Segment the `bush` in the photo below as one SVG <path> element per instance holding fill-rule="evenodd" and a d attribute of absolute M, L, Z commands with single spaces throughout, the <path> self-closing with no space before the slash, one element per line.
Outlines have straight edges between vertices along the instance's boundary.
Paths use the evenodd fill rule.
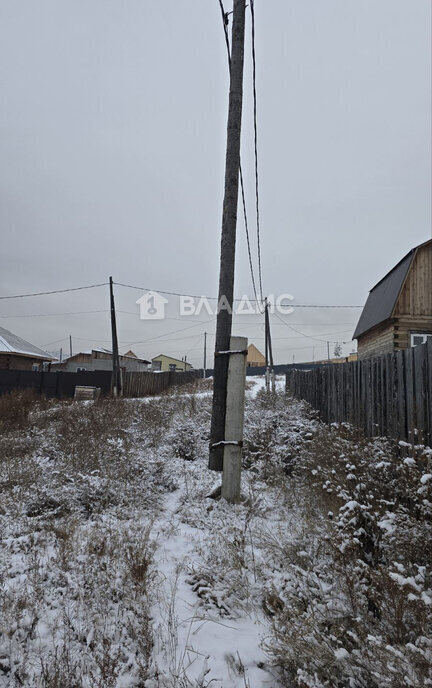
<path fill-rule="evenodd" d="M 321 532 L 322 546 L 314 551 L 301 540 L 296 547 L 304 555 L 301 559 L 284 558 L 285 581 L 276 591 L 282 605 L 273 613 L 274 637 L 267 647 L 284 678 L 303 688 L 392 688 L 432 686 L 432 576 L 430 565 L 432 558 L 432 450 L 412 447 L 409 456 L 396 445 L 382 440 L 365 440 L 347 426 L 326 428 L 322 425 L 299 452 L 294 469 L 295 488 L 302 492 L 308 511 L 315 508 L 320 515 L 313 526 Z"/>
<path fill-rule="evenodd" d="M 47 406 L 48 401 L 30 389 L 24 389 L 11 392 L 0 396 L 0 430 L 4 430 L 21 427 L 25 426 L 28 422 L 31 411 Z"/>

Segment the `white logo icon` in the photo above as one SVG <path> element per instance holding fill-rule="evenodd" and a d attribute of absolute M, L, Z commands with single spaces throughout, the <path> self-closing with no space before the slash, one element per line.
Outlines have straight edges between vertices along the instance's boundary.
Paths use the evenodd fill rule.
<path fill-rule="evenodd" d="M 146 320 L 151 319 L 164 319 L 165 313 L 165 305 L 169 301 L 156 291 L 149 291 L 135 302 L 140 306 L 140 319 Z"/>

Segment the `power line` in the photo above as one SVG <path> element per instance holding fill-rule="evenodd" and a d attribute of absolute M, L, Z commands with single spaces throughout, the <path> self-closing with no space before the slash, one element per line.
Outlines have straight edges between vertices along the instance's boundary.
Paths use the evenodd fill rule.
<path fill-rule="evenodd" d="M 107 283 L 103 283 L 86 286 L 57 290 L 43 292 L 22 294 L 16 295 L 4 296 L 0 296 L 0 300 L 22 298 L 38 296 L 70 292 L 91 289 L 98 287 L 105 286 L 109 284 Z"/>
<path fill-rule="evenodd" d="M 306 334 L 298 330 L 281 319 L 279 315 L 275 312 L 274 315 L 290 329 L 302 336 L 309 339 L 321 342 L 325 342 L 329 341 L 329 343 L 335 343 L 333 344 L 340 343 L 337 341 L 333 341 L 320 339 L 320 338 L 309 335 Z M 345 344 L 350 342 L 341 342 Z"/>
<path fill-rule="evenodd" d="M 69 337 L 63 337 L 63 338 L 49 342 L 49 343 L 42 345 L 42 348 L 49 346 L 65 341 L 69 340 Z"/>
<path fill-rule="evenodd" d="M 180 297 L 184 297 L 196 299 L 205 299 L 209 301 L 218 301 L 218 297 L 213 296 L 190 294 L 164 290 L 158 290 L 150 288 L 122 283 L 112 282 L 117 286 L 123 287 L 145 292 L 153 291 L 159 294 Z M 23 298 L 87 290 L 104 286 L 108 286 L 108 282 L 65 289 L 54 290 L 43 292 L 38 292 L 6 296 L 0 296 L 0 300 Z M 290 308 L 321 308 L 344 309 L 356 309 L 363 308 L 363 305 L 314 304 L 290 304 Z M 103 312 L 108 312 L 105 309 L 101 310 L 76 312 L 76 314 Z M 257 298 L 253 299 L 248 299 L 248 303 L 254 303 L 261 304 L 261 300 Z M 71 312 L 66 313 L 52 314 L 40 314 L 41 316 L 56 315 L 66 315 L 75 314 Z M 18 316 L 0 316 L 4 318 L 9 317 L 40 317 L 29 315 Z M 238 302 L 244 301 L 244 298 L 234 298 L 233 301 Z M 133 314 L 132 312 L 122 311 L 118 311 L 121 312 Z M 260 315 L 260 312 L 255 315 Z"/>
<path fill-rule="evenodd" d="M 146 292 L 153 291 L 159 294 L 172 296 L 183 297 L 198 299 L 205 299 L 209 301 L 218 301 L 218 297 L 203 295 L 197 295 L 161 290 L 151 289 L 151 288 L 121 283 L 113 282 L 117 286 L 124 287 Z M 290 304 L 289 308 L 340 308 L 351 309 L 363 308 L 363 305 L 334 305 L 312 304 Z M 261 303 L 261 301 L 257 299 L 247 299 L 251 303 Z M 234 298 L 233 301 L 240 302 L 245 300 L 242 298 Z"/>
<path fill-rule="evenodd" d="M 104 313 L 109 312 L 106 308 L 101 310 L 83 311 L 57 313 L 33 314 L 11 315 L 0 315 L 0 319 L 13 319 L 17 318 L 40 317 L 50 317 L 61 316 L 78 315 L 87 314 Z"/>
<path fill-rule="evenodd" d="M 205 323 L 200 322 L 192 325 L 169 332 L 162 335 L 144 340 L 137 341 L 131 342 L 122 342 L 129 345 L 141 344 L 146 343 L 150 341 L 153 341 L 158 340 L 166 336 L 167 336 L 188 330 L 198 326 L 198 325 L 202 325 Z"/>

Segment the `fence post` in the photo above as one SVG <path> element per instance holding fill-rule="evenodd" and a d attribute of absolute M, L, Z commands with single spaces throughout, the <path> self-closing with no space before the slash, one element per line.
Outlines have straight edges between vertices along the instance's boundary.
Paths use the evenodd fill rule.
<path fill-rule="evenodd" d="M 242 456 L 244 414 L 245 389 L 246 371 L 247 338 L 231 336 L 230 341 L 230 351 L 239 352 L 229 354 L 226 406 L 225 431 L 225 442 L 233 444 L 225 444 L 223 456 L 222 497 L 232 503 L 238 502 L 240 498 L 241 466 Z"/>

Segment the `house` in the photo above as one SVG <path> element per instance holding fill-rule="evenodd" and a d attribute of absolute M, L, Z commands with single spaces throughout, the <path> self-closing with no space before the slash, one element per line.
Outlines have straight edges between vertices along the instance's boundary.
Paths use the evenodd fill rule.
<path fill-rule="evenodd" d="M 432 337 L 432 238 L 414 248 L 376 284 L 370 292 L 353 336 L 358 342 L 358 353 L 359 359 L 380 355 L 407 348 L 425 342 L 427 338 Z"/>
<path fill-rule="evenodd" d="M 61 363 L 57 363 L 52 366 L 52 370 L 59 370 L 67 372 L 77 372 L 103 370 L 112 370 L 112 351 L 102 348 L 94 348 L 89 351 L 75 354 Z M 127 354 L 119 355 L 120 367 L 123 372 L 131 372 L 148 371 L 151 367 L 151 362 L 137 357 L 133 352 L 129 351 Z"/>
<path fill-rule="evenodd" d="M 186 360 L 181 360 L 161 354 L 160 354 L 152 359 L 152 369 L 155 371 L 167 372 L 168 371 L 174 371 L 181 372 L 193 369 L 193 366 L 185 361 Z"/>
<path fill-rule="evenodd" d="M 44 365 L 56 360 L 53 356 L 9 331 L 0 326 L 0 369 L 32 370 L 37 371 L 43 369 Z"/>
<path fill-rule="evenodd" d="M 247 367 L 261 367 L 265 366 L 265 357 L 257 348 L 253 343 L 248 346 L 247 363 Z"/>

